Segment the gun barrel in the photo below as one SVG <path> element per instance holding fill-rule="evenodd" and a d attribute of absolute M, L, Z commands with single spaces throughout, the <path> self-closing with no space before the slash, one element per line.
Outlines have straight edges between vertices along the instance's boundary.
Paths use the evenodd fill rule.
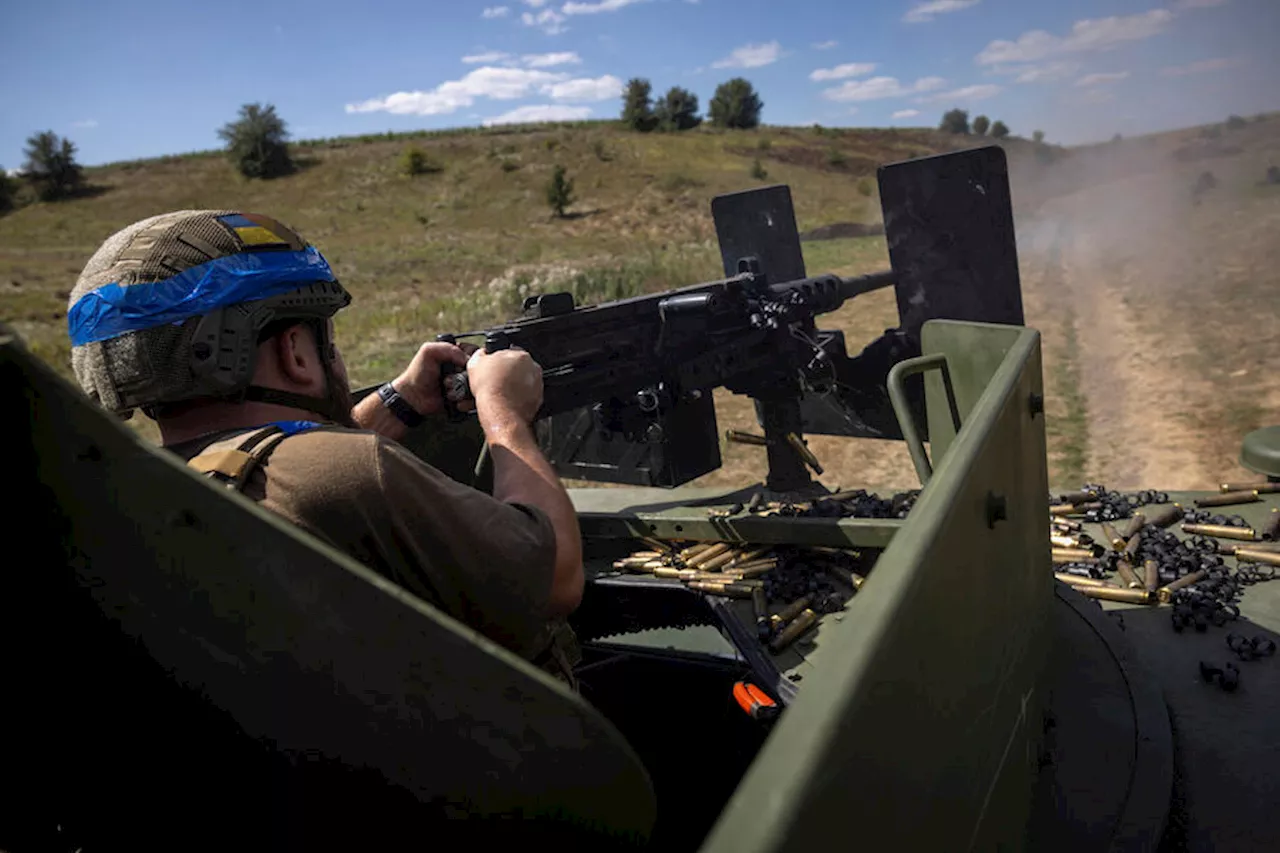
<path fill-rule="evenodd" d="M 859 295 L 893 285 L 897 282 L 897 274 L 892 271 L 882 271 L 865 275 L 848 278 L 828 274 L 770 285 L 769 290 L 778 296 L 798 292 L 815 315 L 836 310 L 845 302 Z"/>

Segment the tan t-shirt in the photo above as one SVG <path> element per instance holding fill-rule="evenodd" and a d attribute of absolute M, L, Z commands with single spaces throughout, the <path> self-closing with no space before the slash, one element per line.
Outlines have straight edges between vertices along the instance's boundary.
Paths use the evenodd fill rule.
<path fill-rule="evenodd" d="M 552 586 L 556 547 L 553 527 L 544 513 L 534 507 L 503 502 L 453 480 L 423 462 L 400 445 L 369 431 L 329 427 L 285 437 L 248 481 L 244 494 L 525 658 L 534 658 L 547 644 L 545 613 Z M 188 461 L 213 444 L 236 447 L 253 433 L 249 430 L 238 434 L 221 433 L 168 448 Z"/>

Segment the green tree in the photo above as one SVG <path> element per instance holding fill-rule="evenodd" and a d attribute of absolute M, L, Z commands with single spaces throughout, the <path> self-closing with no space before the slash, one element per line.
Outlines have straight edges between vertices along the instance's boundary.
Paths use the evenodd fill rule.
<path fill-rule="evenodd" d="M 241 106 L 238 120 L 229 123 L 218 131 L 219 136 L 227 143 L 227 153 L 242 175 L 248 178 L 272 178 L 287 174 L 294 169 L 287 147 L 288 134 L 285 122 L 276 114 L 274 106 L 254 103 Z"/>
<path fill-rule="evenodd" d="M 1034 142 L 1039 143 L 1043 143 L 1045 136 L 1044 132 L 1041 130 L 1035 130 L 1032 137 Z"/>
<path fill-rule="evenodd" d="M 697 126 L 702 120 L 698 113 L 699 106 L 697 96 L 682 87 L 672 87 L 658 103 L 654 112 L 659 127 L 665 130 L 686 130 Z"/>
<path fill-rule="evenodd" d="M 763 103 L 750 83 L 743 78 L 734 78 L 719 85 L 710 103 L 709 116 L 712 124 L 719 127 L 738 129 L 750 129 L 758 126 Z"/>
<path fill-rule="evenodd" d="M 8 212 L 14 206 L 15 186 L 2 166 L 0 166 L 0 213 Z"/>
<path fill-rule="evenodd" d="M 984 115 L 979 115 L 973 119 L 972 126 L 972 131 L 975 135 L 982 136 L 986 135 L 991 123 L 988 117 Z"/>
<path fill-rule="evenodd" d="M 970 134 L 968 111 L 955 108 L 945 113 L 940 123 L 939 128 L 941 131 L 958 134 Z"/>
<path fill-rule="evenodd" d="M 653 129 L 655 123 L 651 101 L 651 84 L 647 79 L 633 78 L 628 83 L 624 93 L 623 100 L 622 122 L 627 127 L 638 132 L 647 132 Z"/>
<path fill-rule="evenodd" d="M 998 120 L 991 126 L 991 137 L 998 139 L 1004 139 L 1010 135 L 1010 131 L 1006 124 L 1002 121 Z"/>
<path fill-rule="evenodd" d="M 565 208 L 572 204 L 574 200 L 573 193 L 573 181 L 566 177 L 565 168 L 561 165 L 556 165 L 551 179 L 546 188 L 546 197 L 548 205 L 552 208 L 557 217 L 564 217 Z"/>
<path fill-rule="evenodd" d="M 69 197 L 81 186 L 83 178 L 81 168 L 75 161 L 75 146 L 69 139 L 57 137 L 51 130 L 28 137 L 25 151 L 26 161 L 23 168 L 24 176 L 35 187 L 38 197 L 44 201 L 53 201 Z"/>

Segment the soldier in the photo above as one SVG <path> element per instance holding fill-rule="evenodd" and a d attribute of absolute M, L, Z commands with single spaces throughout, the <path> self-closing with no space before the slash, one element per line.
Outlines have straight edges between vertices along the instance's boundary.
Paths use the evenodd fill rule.
<path fill-rule="evenodd" d="M 158 423 L 164 446 L 197 470 L 239 491 L 489 637 L 570 683 L 578 649 L 562 620 L 579 605 L 584 587 L 578 518 L 562 485 L 536 444 L 531 423 L 542 399 L 541 370 L 525 352 L 514 350 L 485 354 L 442 343 L 425 343 L 401 375 L 353 407 L 343 358 L 333 341 L 333 315 L 352 299 L 318 251 L 293 231 L 270 217 L 231 211 L 179 211 L 145 219 L 111 236 L 90 259 L 70 296 L 68 318 L 74 372 L 85 391 L 107 409 L 127 418 L 138 408 Z M 449 479 L 396 443 L 425 416 L 441 411 L 440 372 L 446 362 L 467 367 L 479 421 L 489 445 L 494 475 L 493 497 Z"/>

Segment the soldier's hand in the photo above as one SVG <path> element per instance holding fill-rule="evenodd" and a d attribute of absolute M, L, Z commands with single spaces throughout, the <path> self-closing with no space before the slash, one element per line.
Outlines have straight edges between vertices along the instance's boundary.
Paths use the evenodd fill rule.
<path fill-rule="evenodd" d="M 422 345 L 408 366 L 392 383 L 397 392 L 417 411 L 424 416 L 444 411 L 444 401 L 441 391 L 441 365 L 450 363 L 465 369 L 469 353 L 457 345 L 431 341 Z M 464 411 L 470 408 L 470 403 L 464 403 L 458 407 Z"/>
<path fill-rule="evenodd" d="M 486 430 L 514 417 L 526 425 L 532 422 L 543 401 L 543 382 L 541 368 L 526 351 L 513 348 L 490 353 L 479 350 L 472 354 L 467 363 L 469 382 L 483 426 Z"/>

